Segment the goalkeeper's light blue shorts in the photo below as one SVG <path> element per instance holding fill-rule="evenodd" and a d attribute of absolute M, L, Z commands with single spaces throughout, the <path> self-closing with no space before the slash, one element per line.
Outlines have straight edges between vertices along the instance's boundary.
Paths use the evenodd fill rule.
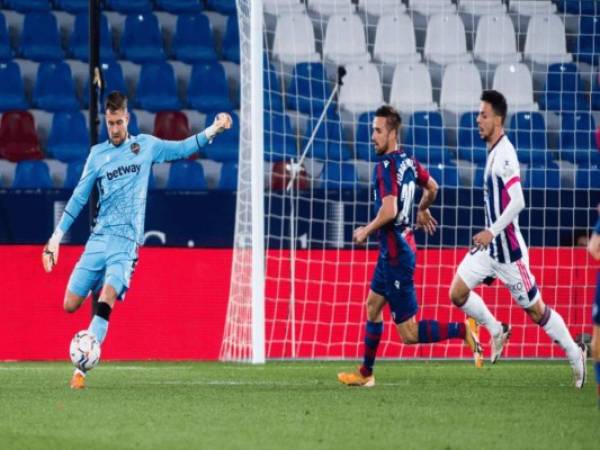
<path fill-rule="evenodd" d="M 597 272 L 595 299 L 592 310 L 592 316 L 593 322 L 596 326 L 600 326 L 600 269 Z"/>
<path fill-rule="evenodd" d="M 137 243 L 128 239 L 116 236 L 92 234 L 89 239 L 82 254 L 71 275 L 68 285 L 68 290 L 82 297 L 86 297 L 90 292 L 95 293 L 99 292 L 104 284 L 108 284 L 116 290 L 118 300 L 123 300 L 130 283 L 138 257 L 138 247 Z"/>

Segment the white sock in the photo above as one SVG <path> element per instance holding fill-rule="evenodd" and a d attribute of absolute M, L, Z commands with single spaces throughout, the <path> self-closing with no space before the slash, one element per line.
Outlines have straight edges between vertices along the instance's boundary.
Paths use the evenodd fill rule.
<path fill-rule="evenodd" d="M 569 360 L 573 362 L 577 361 L 580 356 L 580 348 L 574 341 L 561 315 L 556 311 L 546 307 L 549 311 L 549 317 L 547 321 L 543 326 L 544 330 L 552 340 L 558 343 L 565 352 Z"/>
<path fill-rule="evenodd" d="M 501 322 L 497 321 L 488 308 L 481 297 L 473 291 L 471 291 L 467 300 L 460 308 L 469 316 L 475 319 L 480 324 L 486 327 L 493 336 L 497 336 L 501 334 L 503 330 L 502 327 Z"/>

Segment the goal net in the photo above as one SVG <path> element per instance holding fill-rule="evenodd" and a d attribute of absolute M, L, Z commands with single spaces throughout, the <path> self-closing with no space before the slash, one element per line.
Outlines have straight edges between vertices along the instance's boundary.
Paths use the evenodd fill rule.
<path fill-rule="evenodd" d="M 358 358 L 362 356 L 366 299 L 378 251 L 374 236 L 365 248 L 352 245 L 352 231 L 372 219 L 372 172 L 377 160 L 370 140 L 373 111 L 386 102 L 397 108 L 402 117 L 402 147 L 425 166 L 441 187 L 432 211 L 440 225 L 434 237 L 415 232 L 418 245 L 416 283 L 419 308 L 418 318 L 463 321 L 466 316 L 451 304 L 447 293 L 456 268 L 469 248 L 471 237 L 483 228 L 483 170 L 487 151 L 478 134 L 476 119 L 482 89 L 497 89 L 507 97 L 509 112 L 504 128 L 518 152 L 527 207 L 520 215 L 520 226 L 530 250 L 530 265 L 545 302 L 562 314 L 572 334 L 584 340 L 589 332 L 596 269 L 585 249 L 586 238 L 596 219 L 596 206 L 600 199 L 595 131 L 600 103 L 597 54 L 585 47 L 600 34 L 600 26 L 593 14 L 560 12 L 554 2 L 511 2 L 510 8 L 500 1 L 370 1 L 314 0 L 307 3 L 289 0 L 238 1 L 241 59 L 241 132 L 237 208 L 230 297 L 220 359 L 261 362 L 265 358 Z M 499 283 L 477 289 L 498 319 L 511 324 L 514 331 L 505 355 L 512 358 L 552 358 L 564 355 L 512 300 L 508 290 Z M 384 331 L 378 355 L 385 358 L 465 358 L 471 356 L 462 342 L 412 346 L 402 345 L 386 309 Z M 338 85 L 338 67 L 344 66 L 346 74 Z M 482 331 L 482 343 L 487 344 L 488 335 Z"/>

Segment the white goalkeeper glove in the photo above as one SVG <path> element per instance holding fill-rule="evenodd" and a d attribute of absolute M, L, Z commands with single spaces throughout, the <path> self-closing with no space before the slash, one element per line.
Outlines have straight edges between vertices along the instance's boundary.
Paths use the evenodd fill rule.
<path fill-rule="evenodd" d="M 60 242 L 63 236 L 63 232 L 57 228 L 50 238 L 48 242 L 44 247 L 42 255 L 42 259 L 44 270 L 48 273 L 50 273 L 58 262 L 59 250 Z"/>
<path fill-rule="evenodd" d="M 205 129 L 205 134 L 209 141 L 212 141 L 216 135 L 221 133 L 227 129 L 230 129 L 232 125 L 232 120 L 231 116 L 227 113 L 219 113 L 215 118 L 213 124 Z"/>

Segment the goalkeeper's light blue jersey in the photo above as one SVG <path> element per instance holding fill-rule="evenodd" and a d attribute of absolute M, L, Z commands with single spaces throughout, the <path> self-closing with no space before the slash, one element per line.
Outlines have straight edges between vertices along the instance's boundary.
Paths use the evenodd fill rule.
<path fill-rule="evenodd" d="M 145 211 L 150 172 L 153 164 L 185 158 L 196 152 L 209 142 L 204 132 L 203 132 L 181 141 L 165 141 L 150 135 L 129 136 L 122 144 L 116 147 L 109 141 L 93 146 L 85 165 L 81 178 L 65 208 L 58 226 L 65 234 L 86 203 L 95 183 L 98 187 L 99 195 L 98 212 L 93 229 L 93 234 L 119 236 L 143 244 Z"/>

